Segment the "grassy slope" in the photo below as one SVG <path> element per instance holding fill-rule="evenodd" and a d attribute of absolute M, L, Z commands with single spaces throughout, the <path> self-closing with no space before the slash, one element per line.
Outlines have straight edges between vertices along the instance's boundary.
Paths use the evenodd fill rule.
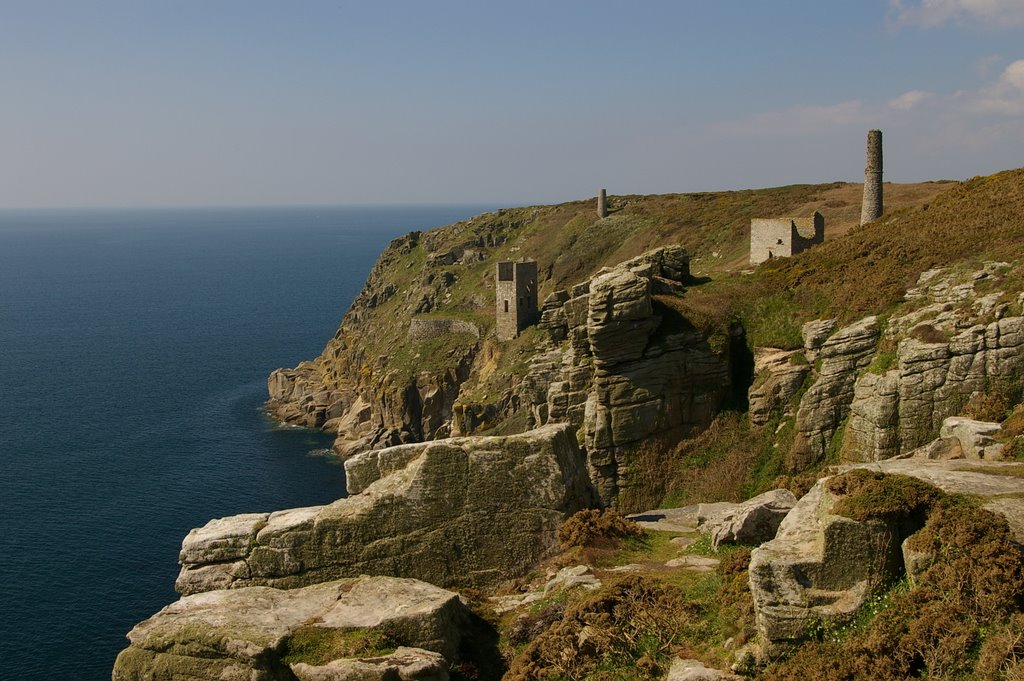
<path fill-rule="evenodd" d="M 1013 170 L 964 182 L 920 205 L 889 211 L 880 221 L 851 230 L 796 258 L 776 260 L 761 266 L 751 275 L 732 273 L 688 293 L 688 305 L 696 312 L 736 316 L 745 320 L 754 345 L 799 346 L 799 325 L 808 320 L 826 316 L 837 317 L 842 323 L 891 310 L 923 271 L 935 267 L 987 260 L 1015 260 L 1024 252 L 1024 170 Z"/>
<path fill-rule="evenodd" d="M 384 253 L 389 262 L 378 285 L 394 284 L 400 293 L 365 313 L 362 322 L 352 326 L 351 345 L 361 348 L 364 374 L 407 376 L 416 371 L 439 369 L 448 360 L 405 340 L 405 330 L 419 296 L 432 289 L 423 283 L 425 275 L 451 273 L 456 283 L 443 291 L 430 317 L 458 317 L 475 322 L 485 334 L 493 324 L 494 295 L 492 271 L 497 260 L 531 258 L 538 260 L 540 297 L 586 280 L 602 267 L 613 265 L 662 244 L 682 244 L 690 251 L 694 275 L 718 277 L 732 269 L 746 266 L 750 218 L 759 216 L 804 215 L 819 209 L 825 216 L 827 235 L 847 231 L 859 215 L 860 185 L 834 183 L 822 185 L 795 185 L 765 189 L 707 193 L 609 197 L 610 217 L 598 221 L 595 200 L 496 211 L 426 233 L 412 251 Z M 429 253 L 439 253 L 488 235 L 505 237 L 502 245 L 486 249 L 487 259 L 478 262 L 440 266 L 429 264 Z M 927 183 L 912 185 L 887 185 L 887 203 L 892 207 L 921 205 L 954 183 Z M 530 337 L 495 349 L 494 365 L 501 373 L 508 368 L 502 354 L 520 355 L 537 339 Z M 498 386 L 483 386 L 475 392 L 483 394 Z M 386 364 L 375 358 L 388 357 Z"/>

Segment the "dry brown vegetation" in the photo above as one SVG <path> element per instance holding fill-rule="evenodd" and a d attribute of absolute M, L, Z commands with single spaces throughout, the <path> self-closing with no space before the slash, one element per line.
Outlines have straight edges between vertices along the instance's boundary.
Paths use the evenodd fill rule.
<path fill-rule="evenodd" d="M 953 495 L 933 499 L 924 528 L 907 540 L 910 547 L 934 556 L 930 567 L 916 577 L 912 589 L 891 594 L 888 606 L 856 630 L 825 635 L 825 640 L 803 646 L 791 659 L 768 670 L 764 677 L 773 681 L 794 681 L 812 678 L 825 678 L 838 681 L 886 681 L 922 677 L 938 679 L 1019 679 L 1024 653 L 1024 566 L 1020 546 L 1015 543 L 1004 518 L 979 508 L 970 500 Z M 879 479 L 860 481 L 876 487 Z"/>
<path fill-rule="evenodd" d="M 613 510 L 603 509 L 587 509 L 578 512 L 563 522 L 558 531 L 558 538 L 563 549 L 574 547 L 599 547 L 609 545 L 626 538 L 643 536 L 643 531 L 638 525 Z"/>

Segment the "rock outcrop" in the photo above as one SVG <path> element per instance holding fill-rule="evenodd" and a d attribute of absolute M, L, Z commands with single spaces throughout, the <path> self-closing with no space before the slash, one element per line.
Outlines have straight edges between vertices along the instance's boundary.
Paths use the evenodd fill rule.
<path fill-rule="evenodd" d="M 852 616 L 870 594 L 873 587 L 901 576 L 906 571 L 903 541 L 919 528 L 905 519 L 859 521 L 833 513 L 837 498 L 828 488 L 829 478 L 821 479 L 784 519 L 775 538 L 753 551 L 749 573 L 758 631 L 765 654 L 772 658 L 806 639 L 815 625 L 840 623 Z M 1005 516 L 1017 541 L 1024 544 L 1024 464 L 994 463 L 975 461 L 927 461 L 915 459 L 898 459 L 836 468 L 840 472 L 861 468 L 920 479 L 948 493 L 968 494 L 980 499 L 983 508 Z"/>
<path fill-rule="evenodd" d="M 183 542 L 180 558 L 183 567 L 175 585 L 181 594 L 257 585 L 290 588 L 366 573 L 418 578 L 444 586 L 482 586 L 519 575 L 557 546 L 557 528 L 566 516 L 597 503 L 587 475 L 585 460 L 570 426 L 551 425 L 517 436 L 453 438 L 364 453 L 347 462 L 353 495 L 328 505 L 219 519 L 191 531 Z"/>
<path fill-rule="evenodd" d="M 652 435 L 674 433 L 680 436 L 704 429 L 731 392 L 730 345 L 741 340 L 742 328 L 713 339 L 690 324 L 666 302 L 677 296 L 689 278 L 688 255 L 680 246 L 662 247 L 599 273 L 587 283 L 553 293 L 544 303 L 540 325 L 547 331 L 551 343 L 559 347 L 533 366 L 524 383 L 530 389 L 520 394 L 535 418 L 565 419 L 582 429 L 593 479 L 604 503 L 612 503 L 621 488 L 628 486 L 633 453 L 631 448 Z"/>
<path fill-rule="evenodd" d="M 879 336 L 878 319 L 872 316 L 836 331 L 821 345 L 817 359 L 820 363 L 816 380 L 802 397 L 796 418 L 796 437 L 788 463 L 790 470 L 801 470 L 823 458 L 840 426 L 849 413 L 856 380 L 860 371 L 870 363 L 875 351 Z"/>
<path fill-rule="evenodd" d="M 973 396 L 1019 384 L 1024 372 L 1024 317 L 1009 315 L 1014 306 L 1000 300 L 1006 296 L 1000 291 L 979 293 L 999 284 L 999 273 L 1006 271 L 1006 263 L 986 263 L 981 269 L 967 273 L 930 270 L 922 274 L 917 285 L 905 297 L 917 307 L 888 321 L 885 338 L 891 349 L 879 372 L 866 372 L 857 380 L 841 455 L 847 461 L 872 461 L 903 455 L 933 440 L 946 418 L 957 414 Z"/>
<path fill-rule="evenodd" d="M 184 679 L 267 681 L 315 681 L 340 679 L 445 681 L 470 622 L 469 612 L 455 593 L 415 580 L 384 577 L 362 577 L 288 590 L 259 587 L 215 591 L 184 597 L 134 627 L 128 635 L 131 645 L 118 656 L 112 675 L 114 681 L 173 681 Z M 378 646 L 394 651 L 377 651 Z"/>
<path fill-rule="evenodd" d="M 749 415 L 752 424 L 759 426 L 767 424 L 775 413 L 787 414 L 790 410 L 790 403 L 803 385 L 811 369 L 805 355 L 796 351 L 785 351 L 773 348 L 760 348 L 755 352 L 754 363 L 754 372 L 758 378 L 748 391 Z"/>

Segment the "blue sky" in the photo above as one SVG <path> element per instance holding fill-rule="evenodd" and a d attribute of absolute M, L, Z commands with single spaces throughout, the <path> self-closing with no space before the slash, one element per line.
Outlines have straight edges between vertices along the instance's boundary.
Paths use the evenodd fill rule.
<path fill-rule="evenodd" d="M 547 203 L 589 196 L 602 185 L 612 194 L 678 192 L 862 179 L 866 130 L 877 127 L 885 132 L 886 180 L 899 181 L 970 177 L 1024 164 L 1024 0 L 784 0 L 737 2 L 477 1 L 275 2 L 256 0 L 0 1 L 0 207 L 447 203 Z"/>

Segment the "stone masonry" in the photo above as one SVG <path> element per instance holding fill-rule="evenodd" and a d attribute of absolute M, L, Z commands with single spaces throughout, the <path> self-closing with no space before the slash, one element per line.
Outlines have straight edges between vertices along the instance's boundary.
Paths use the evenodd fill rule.
<path fill-rule="evenodd" d="M 496 332 L 498 340 L 510 340 L 518 336 L 523 329 L 535 323 L 539 317 L 537 286 L 537 263 L 533 261 L 523 261 L 515 262 L 506 261 L 497 263 L 496 272 Z"/>
<path fill-rule="evenodd" d="M 882 181 L 883 169 L 882 132 L 878 130 L 869 130 L 867 141 L 867 158 L 863 194 L 862 211 L 860 223 L 862 225 L 880 218 L 883 212 L 883 188 Z"/>
<path fill-rule="evenodd" d="M 824 241 L 824 217 L 816 211 L 811 217 L 803 218 L 782 217 L 778 218 L 753 218 L 751 223 L 750 265 L 756 265 L 773 258 L 792 256 Z"/>

